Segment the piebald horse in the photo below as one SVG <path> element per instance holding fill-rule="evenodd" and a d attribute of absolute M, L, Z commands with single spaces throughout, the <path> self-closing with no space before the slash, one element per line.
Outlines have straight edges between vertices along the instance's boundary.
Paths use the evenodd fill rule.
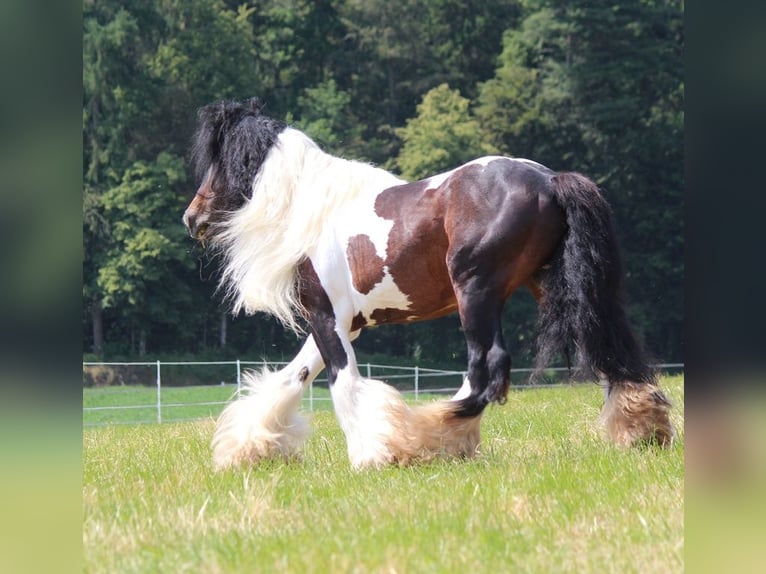
<path fill-rule="evenodd" d="M 539 303 L 538 365 L 544 366 L 559 351 L 574 348 L 578 366 L 606 381 L 602 418 L 609 438 L 620 446 L 652 441 L 667 446 L 675 434 L 668 417 L 669 405 L 628 323 L 621 300 L 621 269 L 610 209 L 594 183 L 578 173 L 557 173 L 532 160 L 498 156 L 482 157 L 444 173 L 410 183 L 380 168 L 326 154 L 305 134 L 263 114 L 261 103 L 255 99 L 244 102 L 223 101 L 200 108 L 192 149 L 199 189 L 182 217 L 191 235 L 222 255 L 221 283 L 236 312 L 267 312 L 298 333 L 306 323 L 309 333 L 298 355 L 282 370 L 248 374 L 247 393 L 227 406 L 218 421 L 212 444 L 216 468 L 250 464 L 265 458 L 298 456 L 309 426 L 298 410 L 303 391 L 325 367 L 337 418 L 346 438 L 349 458 L 353 468 L 410 463 L 440 457 L 474 457 L 479 445 L 481 416 L 487 404 L 506 402 L 511 362 L 501 332 L 501 312 L 508 297 L 521 286 L 529 289 Z M 361 377 L 351 343 L 364 327 L 431 319 L 458 312 L 469 352 L 467 374 L 459 391 L 450 399 L 410 407 L 389 384 Z"/>

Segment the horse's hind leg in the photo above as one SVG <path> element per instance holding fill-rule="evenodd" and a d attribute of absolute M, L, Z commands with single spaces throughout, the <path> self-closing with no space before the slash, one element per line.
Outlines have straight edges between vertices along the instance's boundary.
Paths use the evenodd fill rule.
<path fill-rule="evenodd" d="M 466 340 L 468 355 L 467 383 L 455 397 L 461 405 L 458 415 L 469 417 L 479 415 L 490 402 L 504 403 L 507 395 L 510 379 L 511 359 L 505 347 L 500 320 L 505 297 L 485 289 L 481 289 L 477 286 L 458 289 L 459 313 Z"/>
<path fill-rule="evenodd" d="M 600 418 L 609 439 L 619 446 L 634 446 L 644 443 L 655 443 L 661 446 L 670 446 L 675 436 L 675 432 L 669 418 L 670 402 L 656 383 L 610 382 L 605 391 L 605 398 Z"/>
<path fill-rule="evenodd" d="M 604 391 L 604 402 L 598 421 L 603 425 L 607 438 L 617 445 L 627 447 L 647 443 L 655 443 L 661 446 L 670 446 L 676 434 L 669 416 L 671 404 L 656 382 L 608 381 Z M 539 304 L 544 294 L 539 279 L 531 279 L 526 285 Z"/>
<path fill-rule="evenodd" d="M 297 456 L 309 432 L 308 422 L 298 411 L 304 390 L 322 370 L 324 364 L 314 339 L 310 336 L 296 357 L 289 364 L 279 371 L 264 370 L 258 373 L 245 373 L 244 395 L 227 405 L 218 420 L 212 442 L 214 466 L 218 469 L 245 464 L 251 464 L 267 458 L 292 458 Z"/>

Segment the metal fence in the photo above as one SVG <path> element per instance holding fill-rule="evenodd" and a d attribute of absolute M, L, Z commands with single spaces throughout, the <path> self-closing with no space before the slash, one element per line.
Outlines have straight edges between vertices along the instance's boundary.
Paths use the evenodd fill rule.
<path fill-rule="evenodd" d="M 98 426 L 112 424 L 130 424 L 179 422 L 216 416 L 227 402 L 239 396 L 243 388 L 243 370 L 251 368 L 279 368 L 288 363 L 280 362 L 248 361 L 235 360 L 231 361 L 185 362 L 160 361 L 144 362 L 83 362 L 83 426 Z M 454 394 L 461 385 L 466 371 L 424 368 L 419 366 L 400 366 L 365 363 L 359 366 L 363 375 L 381 380 L 395 387 L 405 396 L 417 401 L 423 395 Z M 309 387 L 303 402 L 307 411 L 326 410 L 332 407 L 327 385 L 327 379 L 319 377 Z M 216 384 L 184 384 L 192 375 L 179 373 L 179 369 L 189 368 L 197 371 L 207 367 L 214 367 L 219 380 Z M 663 372 L 683 372 L 683 363 L 668 363 L 655 366 Z M 511 369 L 511 381 L 524 380 L 533 369 Z M 550 368 L 545 373 L 553 380 L 557 375 L 564 379 L 569 372 L 567 368 Z M 114 376 L 115 370 L 131 371 L 130 384 L 126 384 L 122 378 Z M 514 385 L 514 388 L 533 388 L 535 385 Z M 99 375 L 110 383 L 97 383 Z M 573 383 L 550 383 L 547 387 Z"/>

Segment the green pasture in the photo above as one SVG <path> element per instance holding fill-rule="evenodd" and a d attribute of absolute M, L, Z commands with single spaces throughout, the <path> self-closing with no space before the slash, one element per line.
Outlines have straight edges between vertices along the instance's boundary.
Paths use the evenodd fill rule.
<path fill-rule="evenodd" d="M 591 385 L 511 391 L 506 405 L 489 407 L 483 420 L 481 453 L 475 460 L 438 462 L 412 467 L 352 472 L 347 459 L 344 438 L 331 411 L 320 410 L 312 414 L 314 430 L 300 462 L 270 461 L 251 468 L 213 473 L 209 444 L 213 429 L 212 416 L 195 422 L 91 427 L 83 431 L 83 543 L 85 572 L 298 572 L 303 573 L 412 572 L 683 572 L 684 376 L 664 378 L 663 385 L 674 404 L 673 418 L 680 435 L 671 449 L 619 450 L 603 442 L 595 424 L 602 398 L 599 388 Z M 110 400 L 86 389 L 84 402 Z"/>

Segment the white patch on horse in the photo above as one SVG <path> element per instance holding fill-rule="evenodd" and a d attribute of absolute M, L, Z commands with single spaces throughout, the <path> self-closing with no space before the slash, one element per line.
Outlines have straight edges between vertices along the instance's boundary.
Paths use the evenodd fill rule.
<path fill-rule="evenodd" d="M 506 158 L 515 161 L 525 163 L 527 164 L 535 167 L 544 169 L 546 171 L 550 171 L 548 170 L 550 169 L 535 161 L 524 158 L 519 158 L 513 157 L 515 158 Z"/>
<path fill-rule="evenodd" d="M 473 165 L 480 165 L 486 167 L 490 163 L 499 160 L 507 160 L 512 158 L 505 156 L 500 156 L 494 155 L 492 156 L 485 156 L 475 159 L 464 164 L 461 168 L 464 168 Z"/>
<path fill-rule="evenodd" d="M 427 189 L 435 189 L 439 187 L 457 170 L 455 169 L 430 177 L 424 181 L 428 182 L 427 183 Z"/>
<path fill-rule="evenodd" d="M 485 156 L 471 161 L 456 169 L 462 169 L 472 165 L 480 165 L 484 167 L 495 161 L 504 160 L 512 162 L 518 162 L 526 164 L 548 171 L 550 169 L 537 162 L 524 158 L 492 155 L 494 156 Z"/>
<path fill-rule="evenodd" d="M 463 382 L 460 388 L 452 398 L 451 400 L 459 400 L 468 397 L 471 393 L 471 386 L 470 381 L 467 376 L 463 378 Z"/>
<path fill-rule="evenodd" d="M 393 220 L 382 218 L 375 213 L 375 204 L 378 197 L 383 190 L 390 186 L 380 189 L 373 189 L 371 193 L 366 193 L 361 196 L 349 207 L 347 217 L 343 218 L 347 222 L 343 231 L 345 235 L 344 247 L 348 245 L 350 238 L 357 235 L 366 235 L 372 242 L 379 257 L 385 261 L 387 257 L 388 239 L 394 224 Z M 402 179 L 401 183 L 405 183 Z"/>
<path fill-rule="evenodd" d="M 366 320 L 368 325 L 375 325 L 376 323 L 371 317 L 372 313 L 377 309 L 393 309 L 406 310 L 410 308 L 411 302 L 406 294 L 401 291 L 388 271 L 387 265 L 384 269 L 384 277 L 368 294 L 364 295 L 355 291 L 354 296 L 356 300 L 356 305 Z"/>
<path fill-rule="evenodd" d="M 394 225 L 394 221 L 378 216 L 375 212 L 374 206 L 381 189 L 360 197 L 349 210 L 349 216 L 342 219 L 343 223 L 339 224 L 339 229 L 340 240 L 346 253 L 351 238 L 361 235 L 367 236 L 375 247 L 376 254 L 381 260 L 386 261 L 389 235 Z M 358 291 L 351 284 L 351 293 L 354 305 L 354 314 L 361 312 L 368 325 L 374 325 L 377 323 L 370 317 L 376 309 L 393 309 L 406 310 L 410 308 L 411 302 L 406 294 L 399 288 L 389 270 L 388 266 L 383 266 L 383 277 L 370 291 L 365 294 Z"/>

